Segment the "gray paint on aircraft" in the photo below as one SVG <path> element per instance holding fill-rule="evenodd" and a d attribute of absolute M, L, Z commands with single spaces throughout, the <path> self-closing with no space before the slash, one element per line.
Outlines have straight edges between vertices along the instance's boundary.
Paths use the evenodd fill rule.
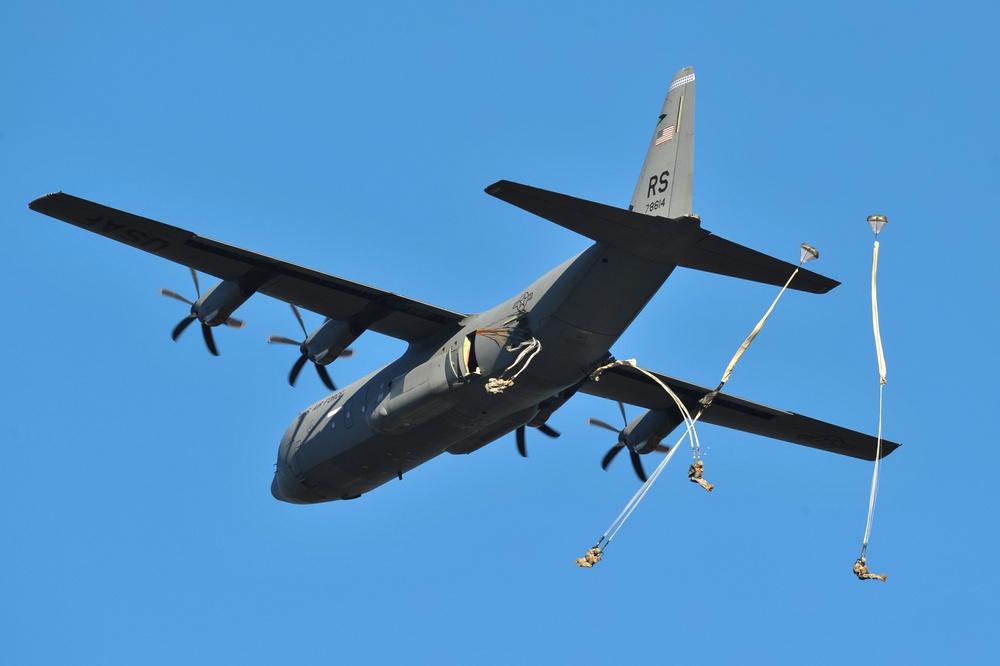
<path fill-rule="evenodd" d="M 486 193 L 589 237 L 595 243 L 485 313 L 465 315 L 215 241 L 169 225 L 60 193 L 31 201 L 31 209 L 214 276 L 223 281 L 210 291 L 213 311 L 229 315 L 254 293 L 260 292 L 335 320 L 306 339 L 321 339 L 323 349 L 342 350 L 367 329 L 409 342 L 401 358 L 308 407 L 289 426 L 280 444 L 272 494 L 292 504 L 356 498 L 445 452 L 467 454 L 525 425 L 539 427 L 577 391 L 650 409 L 628 424 L 623 435 L 635 452 L 647 453 L 681 421 L 678 411 L 663 390 L 646 376 L 626 368 L 609 369 L 597 383 L 588 375 L 609 360 L 611 347 L 678 266 L 781 286 L 795 266 L 711 234 L 692 213 L 694 114 L 694 73 L 687 67 L 677 73 L 662 107 L 629 211 L 503 180 L 486 188 Z M 813 419 L 720 393 L 703 421 L 866 460 L 874 459 L 876 438 Z M 487 382 L 515 366 L 526 346 L 540 351 L 521 367 L 514 383 L 498 394 L 486 391 Z M 790 288 L 824 294 L 839 283 L 803 269 Z M 692 408 L 709 390 L 658 374 Z M 883 441 L 885 456 L 899 445 Z M 223 324 L 221 314 L 204 324 Z"/>

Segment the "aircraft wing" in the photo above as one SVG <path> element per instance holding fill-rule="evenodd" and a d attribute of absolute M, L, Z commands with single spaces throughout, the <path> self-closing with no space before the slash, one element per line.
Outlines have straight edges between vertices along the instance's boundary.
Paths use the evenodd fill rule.
<path fill-rule="evenodd" d="M 179 228 L 62 193 L 41 196 L 29 204 L 30 209 L 224 280 L 238 279 L 252 274 L 259 292 L 334 319 L 349 320 L 365 311 L 365 320 L 375 319 L 368 329 L 410 342 L 424 339 L 447 327 L 455 326 L 466 316 L 404 297 L 206 238 Z"/>
<path fill-rule="evenodd" d="M 852 430 L 787 411 L 777 409 L 722 393 L 717 396 L 700 420 L 708 423 L 864 460 L 875 461 L 877 438 Z M 581 392 L 654 410 L 677 411 L 674 401 L 650 378 L 630 367 L 616 366 L 603 372 L 598 381 L 589 381 L 580 388 Z M 651 373 L 673 390 L 694 416 L 700 406 L 699 401 L 710 389 L 655 373 Z M 882 440 L 883 458 L 900 446 L 896 443 Z"/>

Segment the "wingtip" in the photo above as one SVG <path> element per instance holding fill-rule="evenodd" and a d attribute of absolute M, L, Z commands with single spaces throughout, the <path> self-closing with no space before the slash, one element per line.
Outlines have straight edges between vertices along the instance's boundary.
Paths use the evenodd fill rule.
<path fill-rule="evenodd" d="M 499 180 L 485 188 L 484 192 L 492 196 L 495 196 L 510 182 L 505 180 Z"/>
<path fill-rule="evenodd" d="M 38 210 L 38 207 L 45 201 L 49 199 L 55 197 L 60 196 L 64 193 L 61 191 L 50 193 L 41 196 L 31 201 L 28 205 L 29 209 L 34 210 Z"/>
<path fill-rule="evenodd" d="M 841 282 L 835 280 L 829 279 L 833 284 L 824 285 L 820 290 L 816 292 L 819 294 L 824 294 L 828 293 L 842 284 Z"/>
<path fill-rule="evenodd" d="M 902 444 L 895 442 L 886 440 L 882 440 L 882 452 L 881 459 L 884 459 L 891 454 L 900 448 Z M 872 456 L 869 460 L 874 461 L 875 457 L 876 456 Z"/>

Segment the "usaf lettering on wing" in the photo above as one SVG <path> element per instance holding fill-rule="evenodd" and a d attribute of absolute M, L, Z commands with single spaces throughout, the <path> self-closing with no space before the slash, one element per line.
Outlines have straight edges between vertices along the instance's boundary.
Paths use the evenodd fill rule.
<path fill-rule="evenodd" d="M 74 218 L 73 223 L 80 227 L 90 229 L 107 237 L 116 239 L 139 248 L 156 253 L 169 246 L 169 241 L 150 235 L 144 231 L 102 216 L 93 217 Z"/>

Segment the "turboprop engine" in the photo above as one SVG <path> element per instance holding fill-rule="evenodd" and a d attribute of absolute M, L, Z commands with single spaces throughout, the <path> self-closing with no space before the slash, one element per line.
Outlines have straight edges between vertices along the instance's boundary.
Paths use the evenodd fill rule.
<path fill-rule="evenodd" d="M 622 432 L 625 438 L 625 445 L 640 454 L 650 453 L 660 448 L 661 441 L 673 431 L 683 420 L 677 410 L 667 411 L 648 410 L 628 424 Z"/>
<path fill-rule="evenodd" d="M 643 481 L 647 481 L 639 455 L 656 451 L 667 452 L 670 448 L 661 444 L 662 439 L 671 433 L 683 420 L 679 410 L 664 411 L 658 410 L 649 410 L 629 422 L 626 417 L 624 403 L 618 402 L 625 426 L 620 430 L 599 419 L 591 418 L 587 420 L 589 424 L 617 433 L 618 441 L 607 453 L 602 460 L 601 467 L 606 469 L 615 456 L 624 448 L 628 449 L 633 467 L 637 476 Z"/>
<path fill-rule="evenodd" d="M 210 327 L 225 324 L 234 328 L 242 328 L 244 321 L 231 317 L 233 312 L 249 299 L 256 291 L 256 287 L 247 280 L 230 279 L 222 281 L 203 294 L 200 293 L 200 288 L 196 270 L 190 269 L 196 292 L 196 300 L 192 301 L 168 289 L 160 289 L 161 294 L 190 305 L 190 314 L 179 322 L 173 331 L 171 336 L 174 342 L 195 319 L 201 322 L 203 337 L 210 352 L 217 357 L 218 353 Z"/>
<path fill-rule="evenodd" d="M 346 358 L 353 355 L 353 351 L 346 348 L 364 332 L 364 326 L 355 326 L 346 321 L 329 319 L 311 334 L 306 334 L 306 328 L 298 308 L 293 303 L 291 307 L 305 336 L 304 340 L 300 342 L 281 336 L 268 336 L 268 342 L 293 345 L 299 347 L 301 355 L 294 364 L 289 375 L 289 384 L 294 386 L 299 373 L 307 360 L 313 362 L 322 381 L 331 390 L 337 390 L 325 367 L 338 358 Z"/>

